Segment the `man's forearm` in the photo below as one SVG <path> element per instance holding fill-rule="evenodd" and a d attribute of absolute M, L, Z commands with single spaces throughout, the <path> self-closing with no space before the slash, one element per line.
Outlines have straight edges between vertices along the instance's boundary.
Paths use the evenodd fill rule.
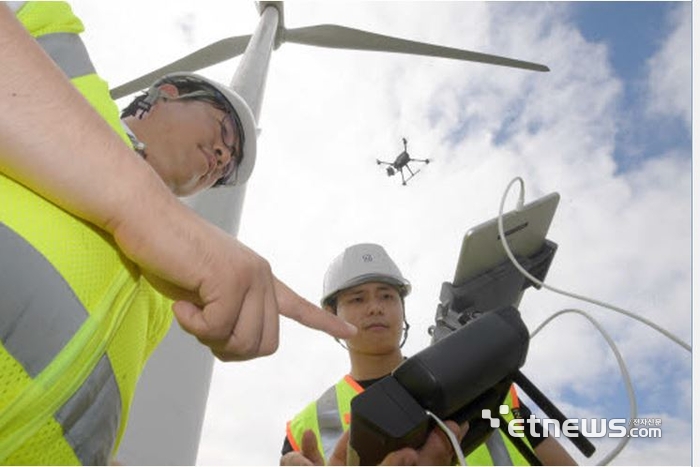
<path fill-rule="evenodd" d="M 150 166 L 124 143 L 48 57 L 4 4 L 0 4 L 0 172 L 73 214 L 91 223 L 112 235 L 123 253 L 139 265 L 151 282 L 167 295 L 179 301 L 172 308 L 181 326 L 211 348 L 216 357 L 226 360 L 246 359 L 275 352 L 278 344 L 279 314 L 283 314 L 307 326 L 328 331 L 336 337 L 345 338 L 356 332 L 355 328 L 306 301 L 273 276 L 268 262 L 225 232 L 197 215 L 174 196 Z"/>

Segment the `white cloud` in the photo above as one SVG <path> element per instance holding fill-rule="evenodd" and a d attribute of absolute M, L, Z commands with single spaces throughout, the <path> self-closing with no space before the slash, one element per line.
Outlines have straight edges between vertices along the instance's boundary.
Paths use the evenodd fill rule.
<path fill-rule="evenodd" d="M 494 215 L 506 181 L 518 173 L 526 176 L 529 199 L 555 189 L 564 197 L 551 236 L 561 247 L 550 279 L 575 289 L 632 308 L 653 319 L 670 320 L 676 333 L 688 328 L 689 300 L 680 299 L 689 288 L 688 252 L 689 183 L 687 158 L 663 157 L 632 174 L 617 176 L 614 159 L 615 109 L 622 85 L 612 74 L 604 47 L 589 44 L 553 10 L 519 22 L 518 34 L 494 26 L 491 7 L 481 17 L 491 41 L 505 47 L 499 53 L 515 56 L 516 44 L 553 68 L 549 75 L 529 74 L 447 62 L 320 51 L 295 51 L 293 61 L 303 60 L 294 73 L 307 64 L 313 74 L 302 77 L 285 74 L 286 58 L 274 58 L 279 80 L 270 79 L 265 118 L 270 148 L 267 154 L 276 154 L 259 173 L 274 173 L 274 180 L 263 182 L 262 175 L 250 187 L 247 211 L 266 212 L 273 206 L 284 231 L 284 243 L 267 234 L 274 229 L 250 218 L 240 235 L 281 264 L 291 265 L 280 274 L 312 298 L 320 295 L 320 279 L 329 260 L 348 244 L 363 241 L 383 242 L 415 285 L 408 303 L 408 313 L 413 327 L 406 354 L 415 353 L 430 342 L 424 331 L 433 319 L 440 283 L 450 278 L 462 233 L 470 226 Z M 561 322 L 559 331 L 533 341 L 532 355 L 546 353 L 544 362 L 531 357 L 533 376 L 560 381 L 551 390 L 571 388 L 593 400 L 623 391 L 615 364 L 592 328 L 570 322 Z M 399 137 L 407 136 L 413 154 L 428 153 L 436 160 L 408 187 L 401 187 L 373 165 L 372 158 L 399 150 Z M 543 317 L 565 303 L 551 295 L 540 300 L 538 311 L 524 301 L 524 312 Z M 266 462 L 275 462 L 285 417 L 280 415 L 268 426 L 277 426 Z M 643 327 L 612 319 L 614 334 L 649 335 Z M 511 115 L 510 134 L 502 146 L 494 146 L 493 139 L 505 115 Z M 310 349 L 329 339 L 317 334 L 312 345 L 296 327 L 286 337 Z M 461 7 L 453 6 L 449 18 L 441 18 L 441 31 L 458 30 Z M 317 92 L 317 105 L 306 92 L 308 111 L 290 103 L 299 89 Z M 666 292 L 654 289 L 667 265 L 677 270 Z M 407 7 L 401 17 L 410 24 L 419 17 L 429 31 L 434 23 Z M 674 458 L 654 458 L 653 462 L 685 462 L 688 444 Z M 633 345 L 630 364 L 647 370 L 646 353 L 635 362 Z M 650 244 L 666 244 L 664 253 L 645 254 Z M 304 168 L 292 176 L 287 159 Z M 303 262 L 312 274 L 296 273 Z M 648 226 L 651 213 L 663 218 Z M 526 37 L 532 41 L 512 41 L 504 37 Z M 309 399 L 287 412 L 287 419 Z M 671 345 L 654 338 L 654 347 Z M 323 352 L 314 353 L 319 363 L 325 359 Z M 340 377 L 347 366 L 330 372 Z M 612 380 L 618 382 L 609 390 L 602 389 Z M 267 431 L 247 436 L 270 437 Z M 236 432 L 242 436 L 250 430 L 243 427 Z M 301 122 L 301 127 L 291 124 L 290 117 Z M 537 33 L 547 24 L 548 35 Z M 200 462 L 213 462 L 202 453 Z M 256 197 L 266 201 L 257 209 Z M 314 394 L 318 394 L 326 387 L 321 383 Z M 664 315 L 649 315 L 663 308 Z M 299 209 L 309 218 L 301 221 Z"/>
<path fill-rule="evenodd" d="M 691 41 L 691 4 L 687 2 L 680 2 L 668 21 L 671 31 L 656 54 L 648 60 L 648 84 L 650 93 L 648 106 L 649 114 L 664 117 L 676 117 L 681 119 L 687 129 L 690 130 L 691 118 Z"/>

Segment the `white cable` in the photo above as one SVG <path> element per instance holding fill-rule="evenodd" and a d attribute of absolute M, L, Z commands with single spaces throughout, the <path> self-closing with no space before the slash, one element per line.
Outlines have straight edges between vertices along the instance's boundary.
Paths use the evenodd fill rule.
<path fill-rule="evenodd" d="M 631 312 L 600 301 L 564 291 L 548 285 L 537 279 L 522 267 L 513 254 L 508 245 L 503 226 L 503 210 L 506 198 L 514 182 L 519 181 L 521 189 L 517 204 L 517 210 L 522 208 L 524 201 L 524 182 L 521 177 L 516 177 L 510 182 L 505 191 L 499 208 L 498 227 L 501 242 L 511 262 L 524 276 L 539 286 L 564 295 L 613 310 L 644 323 L 661 333 L 690 352 L 692 347 L 679 338 L 652 322 Z M 630 421 L 637 417 L 637 406 L 636 399 L 629 374 L 623 359 L 613 340 L 598 322 L 585 312 L 573 309 L 559 311 L 545 320 L 531 335 L 531 339 L 546 325 L 556 317 L 568 312 L 578 313 L 587 318 L 601 333 L 615 354 L 626 388 L 630 405 Z M 599 465 L 606 465 L 610 462 L 619 454 L 629 441 L 629 437 L 625 437 L 601 460 Z"/>
<path fill-rule="evenodd" d="M 460 444 L 455 435 L 443 421 L 429 410 L 426 410 L 426 413 L 435 420 L 438 425 L 443 431 L 447 436 L 450 442 L 458 460 L 460 466 L 466 466 L 465 457 L 461 448 Z"/>
<path fill-rule="evenodd" d="M 636 397 L 634 391 L 629 373 L 619 350 L 610 336 L 599 323 L 586 312 L 576 309 L 561 310 L 549 317 L 534 330 L 530 335 L 531 339 L 546 325 L 550 323 L 555 318 L 566 313 L 576 313 L 580 314 L 590 321 L 595 326 L 605 339 L 612 350 L 614 354 L 621 372 L 630 404 L 630 422 L 637 418 L 638 413 Z M 602 459 L 598 465 L 607 465 L 619 454 L 629 441 L 630 437 L 623 437 L 615 448 L 614 448 Z"/>
<path fill-rule="evenodd" d="M 508 185 L 502 198 L 499 209 L 498 222 L 498 229 L 502 244 L 509 258 L 515 267 L 527 278 L 534 283 L 551 291 L 613 310 L 644 323 L 662 334 L 690 352 L 692 347 L 681 339 L 652 322 L 636 314 L 618 307 L 593 299 L 558 289 L 542 282 L 533 276 L 523 268 L 514 256 L 508 245 L 504 232 L 503 221 L 503 211 L 505 200 L 510 189 L 514 182 L 519 181 L 521 186 L 521 191 L 518 203 L 518 208 L 522 207 L 522 201 L 524 197 L 524 183 L 521 177 L 515 177 Z"/>

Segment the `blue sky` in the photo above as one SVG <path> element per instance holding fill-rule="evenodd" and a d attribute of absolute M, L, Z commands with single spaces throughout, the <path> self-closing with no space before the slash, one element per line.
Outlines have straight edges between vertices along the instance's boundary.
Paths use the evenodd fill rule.
<path fill-rule="evenodd" d="M 625 119 L 639 119 L 644 102 L 644 80 L 647 70 L 650 52 L 660 48 L 662 38 L 671 31 L 673 26 L 670 19 L 671 14 L 681 8 L 689 9 L 689 4 L 681 5 L 677 2 L 630 1 L 614 2 L 571 2 L 572 17 L 580 31 L 587 40 L 605 44 L 608 50 L 611 64 L 616 74 L 625 84 L 620 106 L 621 117 Z M 652 118 L 637 121 L 618 136 L 619 145 L 616 159 L 622 170 L 635 165 L 640 158 L 648 158 L 670 147 L 689 147 L 691 140 L 690 135 L 678 122 Z"/>
<path fill-rule="evenodd" d="M 550 73 L 531 73 L 477 64 L 348 51 L 335 51 L 285 44 L 273 53 L 262 112 L 257 165 L 247 189 L 239 238 L 268 259 L 277 275 L 310 300 L 317 300 L 327 263 L 350 243 L 381 242 L 414 285 L 406 307 L 412 327 L 404 352 L 410 356 L 430 343 L 426 329 L 432 323 L 441 283 L 451 278 L 464 231 L 495 216 L 504 188 L 515 175 L 526 181 L 526 201 L 556 190 L 562 198 L 549 235 L 560 247 L 547 279 L 554 285 L 615 304 L 643 315 L 689 342 L 691 335 L 691 208 L 690 3 L 466 2 L 287 2 L 284 17 L 289 28 L 328 23 L 543 63 L 551 67 Z M 286 421 L 348 370 L 346 354 L 331 338 L 283 320 L 279 351 L 272 357 L 244 363 L 215 364 L 196 461 L 205 465 L 276 465 Z M 259 16 L 249 2 L 168 2 L 167 8 L 146 2 L 95 3 L 75 2 L 90 31 L 84 37 L 98 69 L 115 86 L 217 40 L 254 31 Z M 559 309 L 575 307 L 589 311 L 615 338 L 631 372 L 641 414 L 663 418 L 663 440 L 633 440 L 613 463 L 619 465 L 670 465 L 691 463 L 691 379 L 689 354 L 650 329 L 600 308 L 543 291 L 528 291 L 520 308 L 530 330 Z M 559 319 L 533 339 L 524 372 L 570 417 L 627 417 L 627 402 L 613 357 L 594 328 L 576 316 Z M 434 159 L 406 188 L 375 165 L 375 159 L 397 155 L 406 136 L 412 155 Z M 168 454 L 186 437 L 173 426 L 168 447 L 160 448 L 135 424 L 133 438 L 145 440 L 142 456 Z M 236 59 L 202 71 L 206 76 L 228 83 L 238 63 Z M 134 30 L 128 40 L 119 40 L 137 12 L 149 21 L 149 28 Z M 576 458 L 583 464 L 597 463 L 613 442 L 601 442 L 593 459 Z M 168 464 L 168 458 L 125 457 L 126 462 Z M 201 410 L 191 403 L 184 408 L 201 417 Z"/>
<path fill-rule="evenodd" d="M 667 2 L 571 2 L 569 6 L 572 20 L 586 40 L 605 45 L 612 69 L 616 77 L 623 83 L 622 96 L 619 100 L 619 117 L 622 121 L 633 119 L 635 124 L 626 126 L 616 137 L 614 156 L 618 174 L 639 167 L 640 160 L 655 158 L 669 151 L 679 151 L 687 158 L 691 158 L 691 135 L 684 126 L 680 115 L 670 119 L 644 115 L 643 109 L 647 102 L 646 78 L 650 67 L 649 58 L 663 46 L 663 41 L 675 26 L 671 18 L 682 8 L 689 14 L 689 3 Z M 639 410 L 663 409 L 674 416 L 690 421 L 692 417 L 684 405 L 678 404 L 676 388 L 672 385 L 650 388 L 645 386 L 643 382 L 636 383 Z M 562 398 L 576 405 L 594 402 L 600 404 L 609 416 L 626 417 L 628 401 L 621 380 L 612 383 L 616 389 L 610 396 L 602 400 L 586 400 L 574 391 L 568 388 Z M 688 373 L 688 358 L 670 360 L 664 356 L 656 356 L 650 364 L 654 366 L 661 380 L 676 381 Z M 691 90 L 687 88 L 687 100 L 691 98 Z"/>
<path fill-rule="evenodd" d="M 650 50 L 658 49 L 661 45 L 659 33 L 669 28 L 667 16 L 669 11 L 679 6 L 673 2 L 577 2 L 571 4 L 572 17 L 578 26 L 580 31 L 587 40 L 608 44 L 612 64 L 617 74 L 626 81 L 638 81 L 643 72 Z"/>

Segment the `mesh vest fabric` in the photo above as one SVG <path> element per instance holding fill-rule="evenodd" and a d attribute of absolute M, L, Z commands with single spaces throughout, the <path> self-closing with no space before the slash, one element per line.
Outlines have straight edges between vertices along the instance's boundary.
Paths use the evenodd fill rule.
<path fill-rule="evenodd" d="M 172 319 L 169 309 L 172 302 L 159 294 L 143 279 L 137 267 L 121 254 L 109 235 L 70 214 L 13 180 L 0 173 L 0 223 L 22 238 L 38 252 L 66 282 L 79 303 L 91 317 L 95 310 L 106 310 L 106 315 L 122 317 L 103 355 L 95 356 L 107 365 L 116 380 L 120 401 L 119 426 L 112 451 L 116 449 L 123 433 L 137 380 L 149 355 L 168 330 Z M 31 436 L 2 461 L 11 464 L 79 464 L 80 460 L 64 436 L 65 429 L 55 415 L 42 421 Z M 83 25 L 66 3 L 28 2 L 17 13 L 17 17 L 34 37 L 47 37 L 52 34 L 77 34 L 83 31 Z M 95 73 L 71 78 L 73 84 L 129 146 L 129 141 L 120 124 L 118 109 L 110 97 L 107 84 Z M 13 356 L 4 345 L 0 344 L 0 413 L 9 409 L 13 403 L 33 382 L 32 376 Z M 41 346 L 42 342 L 28 341 L 26 346 Z M 42 294 L 42 284 L 35 284 L 37 294 Z M 85 348 L 84 353 L 94 352 L 93 348 Z"/>

